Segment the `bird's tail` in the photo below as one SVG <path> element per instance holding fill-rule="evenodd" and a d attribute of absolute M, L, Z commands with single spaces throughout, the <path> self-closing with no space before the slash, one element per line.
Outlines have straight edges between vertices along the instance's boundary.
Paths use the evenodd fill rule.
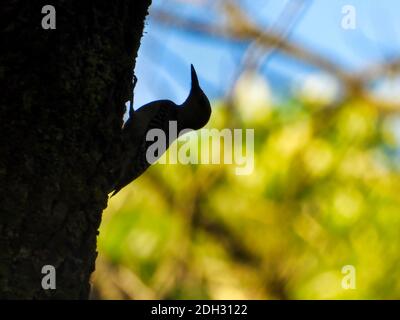
<path fill-rule="evenodd" d="M 120 190 L 120 188 L 116 188 L 112 193 L 110 197 L 111 198 L 117 194 Z"/>

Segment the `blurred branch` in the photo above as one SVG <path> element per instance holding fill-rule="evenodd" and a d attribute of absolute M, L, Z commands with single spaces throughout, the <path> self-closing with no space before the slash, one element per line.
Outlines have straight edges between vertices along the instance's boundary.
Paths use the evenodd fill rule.
<path fill-rule="evenodd" d="M 375 65 L 359 72 L 350 72 L 329 59 L 297 43 L 295 43 L 285 38 L 286 33 L 271 29 L 266 30 L 252 22 L 242 9 L 232 2 L 227 2 L 225 6 L 226 13 L 228 17 L 228 23 L 221 25 L 210 23 L 206 23 L 195 21 L 160 10 L 155 10 L 151 16 L 158 22 L 176 28 L 198 34 L 219 39 L 226 39 L 230 41 L 241 41 L 252 42 L 256 41 L 261 46 L 270 50 L 274 48 L 291 57 L 318 68 L 327 72 L 336 78 L 341 83 L 345 97 L 358 96 L 385 112 L 392 112 L 400 109 L 400 104 L 383 101 L 369 92 L 367 85 L 372 81 L 386 74 L 400 71 L 400 58 L 396 58 L 389 62 Z"/>
<path fill-rule="evenodd" d="M 290 0 L 285 5 L 275 22 L 268 28 L 266 32 L 270 31 L 274 33 L 282 39 L 287 38 L 301 13 L 305 7 L 306 2 L 303 0 Z M 254 45 L 250 46 L 245 56 L 245 60 L 243 64 L 244 69 L 258 65 L 275 51 L 280 48 L 277 46 L 272 46 L 269 48 L 265 44 L 262 52 L 255 49 L 259 49 L 259 39 L 255 38 Z M 239 9 L 238 5 L 234 6 L 230 0 L 224 2 L 223 8 L 226 15 L 232 15 L 232 12 L 237 12 Z M 231 21 L 235 21 L 233 16 L 231 16 Z"/>
<path fill-rule="evenodd" d="M 256 38 L 261 45 L 269 47 L 276 47 L 284 53 L 292 57 L 320 68 L 334 75 L 347 84 L 353 87 L 356 80 L 352 75 L 343 70 L 334 63 L 327 59 L 301 46 L 281 37 L 276 31 L 264 31 L 250 21 L 250 19 L 239 9 L 232 5 L 230 8 L 230 17 L 235 19 L 233 24 L 225 26 L 212 24 L 208 24 L 191 20 L 159 10 L 153 11 L 153 17 L 156 21 L 173 27 L 190 31 L 195 33 L 220 38 L 224 38 L 235 41 L 254 41 Z"/>
<path fill-rule="evenodd" d="M 114 299 L 124 299 L 128 300 L 137 299 L 160 299 L 160 296 L 150 287 L 143 282 L 137 274 L 136 274 L 130 269 L 121 264 L 116 265 L 112 263 L 107 259 L 100 257 L 96 264 L 96 272 L 92 280 L 93 284 L 93 288 L 92 299 L 103 299 L 105 295 Z"/>
<path fill-rule="evenodd" d="M 385 75 L 396 74 L 400 73 L 400 57 L 396 57 L 396 58 L 386 62 L 376 64 L 366 68 L 366 69 L 358 73 L 356 73 L 356 76 L 361 79 L 364 79 L 365 82 L 374 80 L 375 79 Z"/>
<path fill-rule="evenodd" d="M 243 55 L 242 61 L 235 72 L 236 74 L 232 82 L 229 86 L 227 91 L 225 100 L 229 108 L 233 110 L 235 109 L 235 105 L 233 97 L 235 86 L 240 75 L 247 70 L 251 70 L 258 69 L 267 58 L 273 54 L 279 47 L 268 47 L 264 45 L 263 48 L 260 48 L 259 40 L 257 37 L 249 46 Z M 283 10 L 274 24 L 267 29 L 274 32 L 282 38 L 287 37 L 291 30 L 297 17 L 304 7 L 304 0 L 292 0 L 287 2 Z M 224 13 L 231 16 L 230 19 L 234 21 L 237 10 L 229 0 L 228 0 L 223 3 L 222 9 Z"/>
<path fill-rule="evenodd" d="M 279 276 L 279 271 L 274 271 L 275 276 L 272 280 L 268 273 L 277 268 L 276 262 L 270 261 L 264 261 L 262 257 L 255 252 L 251 246 L 243 241 L 242 235 L 231 228 L 223 221 L 215 216 L 211 217 L 207 215 L 204 206 L 208 201 L 209 193 L 213 185 L 218 183 L 223 177 L 223 172 L 219 171 L 218 173 L 206 178 L 204 182 L 202 179 L 195 179 L 196 183 L 193 184 L 191 189 L 184 198 L 174 196 L 172 191 L 168 187 L 164 179 L 155 172 L 148 172 L 147 177 L 153 183 L 156 191 L 164 195 L 166 201 L 173 207 L 183 216 L 185 225 L 184 232 L 179 240 L 179 246 L 176 247 L 179 252 L 179 258 L 174 261 L 172 266 L 174 275 L 172 279 L 171 272 L 165 273 L 169 275 L 169 281 L 161 290 L 157 288 L 157 294 L 161 297 L 168 297 L 169 292 L 179 283 L 184 282 L 188 271 L 187 266 L 192 256 L 191 246 L 193 242 L 193 236 L 199 231 L 203 231 L 216 241 L 234 261 L 241 263 L 260 272 L 259 276 L 261 287 L 268 293 L 272 293 L 275 298 L 282 299 L 288 298 L 285 286 L 286 280 Z"/>
<path fill-rule="evenodd" d="M 178 209 L 186 217 L 191 218 L 187 226 L 191 229 L 193 227 L 200 228 L 216 237 L 223 246 L 232 256 L 237 258 L 242 261 L 253 264 L 260 259 L 243 246 L 242 240 L 238 237 L 228 228 L 221 222 L 217 221 L 216 219 L 210 220 L 202 214 L 200 206 L 205 200 L 204 198 L 208 197 L 208 193 L 213 184 L 217 183 L 222 176 L 214 174 L 214 179 L 209 180 L 209 182 L 193 189 L 186 194 L 191 194 L 189 201 L 185 201 L 181 198 L 175 199 L 174 193 L 170 190 L 163 178 L 153 172 L 149 171 L 146 177 L 154 184 L 155 188 L 171 206 Z M 188 205 L 188 203 L 194 203 L 194 205 Z M 196 182 L 200 183 L 200 179 Z"/>

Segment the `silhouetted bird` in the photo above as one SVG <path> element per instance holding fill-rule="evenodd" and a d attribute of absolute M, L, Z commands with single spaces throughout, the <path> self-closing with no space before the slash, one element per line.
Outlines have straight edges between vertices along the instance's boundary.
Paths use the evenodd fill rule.
<path fill-rule="evenodd" d="M 146 141 L 147 132 L 152 129 L 161 129 L 165 134 L 167 143 L 166 148 L 170 145 L 168 130 L 170 121 L 176 121 L 178 134 L 182 129 L 189 129 L 196 130 L 201 128 L 207 124 L 211 114 L 211 108 L 209 100 L 200 87 L 195 69 L 191 64 L 191 89 L 188 97 L 182 105 L 177 105 L 173 102 L 169 100 L 162 100 L 151 102 L 134 111 L 132 105 L 130 107 L 129 118 L 125 124 L 122 131 L 125 148 L 120 174 L 111 196 L 113 196 L 123 188 L 142 174 L 152 163 L 149 163 L 146 157 L 146 151 L 153 141 Z M 167 150 L 162 150 L 158 156 L 159 157 Z"/>

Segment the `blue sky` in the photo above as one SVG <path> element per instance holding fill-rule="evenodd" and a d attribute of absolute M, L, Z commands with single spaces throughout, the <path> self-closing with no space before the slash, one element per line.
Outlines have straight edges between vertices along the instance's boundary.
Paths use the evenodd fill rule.
<path fill-rule="evenodd" d="M 185 99 L 190 85 L 190 63 L 194 64 L 205 92 L 213 99 L 220 97 L 230 85 L 245 48 L 244 45 L 215 40 L 191 34 L 185 31 L 167 27 L 159 24 L 150 17 L 153 9 L 167 9 L 181 15 L 202 21 L 218 22 L 219 16 L 211 11 L 184 1 L 155 0 L 151 8 L 138 56 L 135 71 L 139 81 L 135 90 L 135 108 L 157 99 L 170 99 L 178 103 Z M 289 39 L 315 51 L 332 60 L 349 70 L 357 70 L 392 57 L 400 56 L 400 0 L 355 0 L 351 1 L 333 0 L 308 1 L 307 7 L 291 31 Z M 278 53 L 273 55 L 260 69 L 275 90 L 284 90 L 291 87 L 294 80 L 316 70 L 315 69 Z M 241 0 L 239 4 L 261 25 L 267 27 L 276 22 L 287 1 L 277 0 Z M 345 30 L 341 27 L 342 9 L 344 5 L 352 5 L 356 10 L 356 30 Z"/>

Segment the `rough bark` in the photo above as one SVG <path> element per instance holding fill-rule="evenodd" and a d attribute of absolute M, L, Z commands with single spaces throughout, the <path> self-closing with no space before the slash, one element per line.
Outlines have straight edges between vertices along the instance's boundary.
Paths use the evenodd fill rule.
<path fill-rule="evenodd" d="M 101 219 L 101 214 L 107 203 L 109 189 L 113 182 L 121 148 L 121 126 L 126 103 L 131 97 L 131 86 L 134 63 L 143 30 L 144 21 L 151 0 L 91 1 L 60 0 L 38 1 L 7 0 L 1 3 L 0 20 L 1 36 L 0 75 L 1 92 L 0 103 L 0 298 L 40 299 L 47 298 L 88 298 L 90 288 L 89 279 L 94 267 L 96 255 L 96 237 Z M 56 30 L 44 30 L 41 26 L 42 15 L 41 10 L 46 3 L 56 7 Z M 56 269 L 56 290 L 43 290 L 41 286 L 43 265 L 53 265 Z"/>

